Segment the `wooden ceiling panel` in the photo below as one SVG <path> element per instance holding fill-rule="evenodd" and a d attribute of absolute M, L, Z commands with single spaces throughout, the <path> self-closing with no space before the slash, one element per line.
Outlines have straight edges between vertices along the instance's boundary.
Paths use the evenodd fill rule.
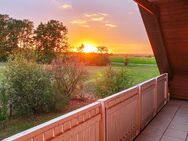
<path fill-rule="evenodd" d="M 140 8 L 141 13 L 151 44 L 158 63 L 159 69 L 167 72 L 171 72 L 170 77 L 171 75 L 169 82 L 170 86 L 170 90 L 173 97 L 180 98 L 188 99 L 188 0 L 159 0 L 154 2 L 150 0 L 151 7 L 154 7 L 158 12 L 153 15 L 149 15 L 143 10 L 144 4 Z M 147 1 L 143 0 L 141 1 Z"/>

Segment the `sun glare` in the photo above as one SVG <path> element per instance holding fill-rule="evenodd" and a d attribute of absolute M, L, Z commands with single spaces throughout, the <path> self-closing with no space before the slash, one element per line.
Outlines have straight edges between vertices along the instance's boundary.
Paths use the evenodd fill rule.
<path fill-rule="evenodd" d="M 97 52 L 97 47 L 95 45 L 91 44 L 84 44 L 84 47 L 83 52 L 88 53 Z"/>

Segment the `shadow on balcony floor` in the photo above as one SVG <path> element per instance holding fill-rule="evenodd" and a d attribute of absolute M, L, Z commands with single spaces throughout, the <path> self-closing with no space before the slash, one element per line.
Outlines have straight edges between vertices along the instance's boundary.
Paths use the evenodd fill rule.
<path fill-rule="evenodd" d="M 161 111 L 153 120 L 143 131 L 136 139 L 135 141 L 188 141 L 188 101 L 175 100 L 171 100 Z"/>

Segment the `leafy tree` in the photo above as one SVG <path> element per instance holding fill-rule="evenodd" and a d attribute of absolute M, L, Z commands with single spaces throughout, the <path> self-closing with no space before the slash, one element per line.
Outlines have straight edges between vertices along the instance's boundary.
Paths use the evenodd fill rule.
<path fill-rule="evenodd" d="M 34 32 L 35 35 L 34 38 L 36 45 L 36 49 L 38 53 L 38 61 L 45 62 L 50 62 L 56 57 L 58 53 L 60 53 L 64 51 L 68 48 L 68 43 L 67 34 L 68 30 L 67 29 L 63 24 L 64 23 L 55 20 L 51 20 L 46 24 L 41 23 Z"/>
<path fill-rule="evenodd" d="M 8 22 L 10 19 L 8 15 L 0 15 L 0 53 L 1 51 L 0 56 L 0 61 L 5 61 L 7 56 L 9 52 L 9 48 L 6 47 L 7 43 L 7 38 L 9 33 L 7 31 L 7 26 Z"/>
<path fill-rule="evenodd" d="M 103 54 L 107 54 L 108 52 L 108 48 L 104 46 L 98 46 L 97 49 L 99 53 Z"/>
<path fill-rule="evenodd" d="M 4 81 L 5 85 L 4 89 L 5 89 L 4 93 L 8 96 L 9 99 L 8 99 L 12 106 L 10 107 L 11 112 L 13 107 L 14 112 L 20 114 L 24 115 L 40 113 L 41 112 L 47 112 L 51 110 L 54 106 L 53 91 L 52 92 L 51 81 L 51 76 L 48 72 L 44 70 L 42 65 L 37 64 L 35 61 L 28 59 L 25 58 L 25 53 L 24 55 L 19 53 L 18 53 L 13 56 L 12 54 L 8 62 L 7 67 L 5 73 L 4 72 L 5 77 Z"/>
<path fill-rule="evenodd" d="M 20 33 L 18 37 L 18 46 L 21 48 L 32 48 L 33 44 L 33 22 L 32 22 L 28 20 L 23 20 L 21 23 L 21 29 Z"/>
<path fill-rule="evenodd" d="M 98 96 L 103 98 L 111 95 L 121 91 L 132 86 L 133 82 L 131 78 L 127 75 L 127 73 L 125 69 L 123 69 L 119 71 L 112 69 L 114 68 L 109 67 L 104 73 L 104 74 L 102 79 L 98 79 L 96 82 L 96 92 Z"/>
<path fill-rule="evenodd" d="M 1 83 L 0 88 L 0 124 L 2 120 L 3 121 L 7 119 L 8 115 L 7 116 L 8 108 L 8 98 L 5 92 L 4 83 Z"/>
<path fill-rule="evenodd" d="M 71 97 L 74 93 L 76 90 L 76 94 L 78 92 L 77 89 L 79 86 L 80 88 L 83 83 L 83 79 L 84 80 L 86 76 L 86 72 L 85 72 L 83 64 L 81 63 L 76 59 L 72 57 L 68 57 L 70 58 L 60 58 L 53 61 L 52 66 L 52 70 L 54 77 L 54 83 L 56 88 L 55 89 L 56 91 L 60 91 L 60 93 L 64 94 L 69 97 Z"/>
<path fill-rule="evenodd" d="M 84 44 L 81 44 L 77 49 L 78 52 L 83 52 L 84 46 L 85 48 Z"/>
<path fill-rule="evenodd" d="M 33 24 L 31 21 L 27 20 L 18 20 L 11 18 L 7 15 L 0 15 L 0 50 L 1 52 L 0 57 L 0 61 L 6 61 L 9 55 L 13 53 L 13 51 L 19 49 L 31 46 L 32 42 L 32 38 Z"/>

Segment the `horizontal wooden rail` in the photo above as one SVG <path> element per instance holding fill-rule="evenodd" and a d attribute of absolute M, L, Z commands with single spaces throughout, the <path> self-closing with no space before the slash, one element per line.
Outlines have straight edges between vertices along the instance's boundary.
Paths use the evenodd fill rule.
<path fill-rule="evenodd" d="M 168 101 L 169 97 L 168 92 L 168 74 L 164 74 L 160 76 L 147 81 L 135 86 L 131 88 L 118 93 L 104 99 L 99 100 L 96 102 L 84 107 L 52 120 L 15 135 L 11 137 L 5 139 L 2 141 L 61 141 L 59 140 L 68 141 L 89 141 L 87 140 L 96 141 L 118 141 L 123 140 L 130 141 L 134 139 L 140 132 L 153 118 L 161 109 Z"/>

